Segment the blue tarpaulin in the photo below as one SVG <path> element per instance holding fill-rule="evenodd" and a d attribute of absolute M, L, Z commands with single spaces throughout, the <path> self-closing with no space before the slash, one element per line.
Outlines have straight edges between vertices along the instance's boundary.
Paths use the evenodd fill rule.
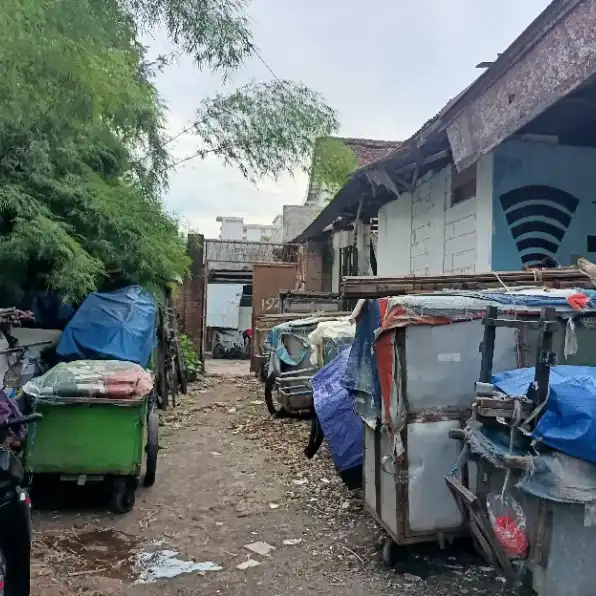
<path fill-rule="evenodd" d="M 353 412 L 353 405 L 348 392 L 341 384 L 346 370 L 350 350 L 346 349 L 316 373 L 311 381 L 313 388 L 315 410 L 327 441 L 328 441 L 335 465 L 340 472 L 362 465 L 363 457 L 363 421 Z"/>
<path fill-rule="evenodd" d="M 128 361 L 147 366 L 156 343 L 156 305 L 153 296 L 138 286 L 131 286 L 109 293 L 93 293 L 88 296 L 65 329 L 58 344 L 57 353 L 60 358 L 67 361 L 78 360 L 96 360 L 100 359 Z"/>
<path fill-rule="evenodd" d="M 552 367 L 550 374 L 549 395 L 546 410 L 540 419 L 534 431 L 534 436 L 550 447 L 573 457 L 596 463 L 596 367 L 560 365 Z M 525 396 L 534 380 L 535 368 L 525 368 L 500 373 L 493 376 L 493 382 L 498 389 L 511 396 Z"/>

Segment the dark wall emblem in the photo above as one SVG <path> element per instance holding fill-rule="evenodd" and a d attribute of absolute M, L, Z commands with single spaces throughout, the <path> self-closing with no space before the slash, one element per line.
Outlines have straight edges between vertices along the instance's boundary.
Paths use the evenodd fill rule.
<path fill-rule="evenodd" d="M 549 257 L 554 259 L 580 201 L 571 194 L 553 187 L 542 185 L 530 185 L 515 189 L 500 196 L 500 200 L 509 228 L 516 243 L 522 263 L 526 265 L 535 265 Z"/>

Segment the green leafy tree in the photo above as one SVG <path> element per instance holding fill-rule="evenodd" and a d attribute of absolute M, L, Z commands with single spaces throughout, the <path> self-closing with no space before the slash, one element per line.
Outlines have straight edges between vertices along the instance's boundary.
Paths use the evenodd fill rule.
<path fill-rule="evenodd" d="M 97 288 L 116 272 L 123 279 L 150 287 L 160 285 L 174 274 L 183 275 L 189 263 L 176 220 L 165 211 L 161 199 L 174 163 L 168 155 L 164 129 L 164 111 L 152 81 L 156 69 L 167 66 L 167 57 L 150 64 L 138 37 L 144 29 L 164 27 L 180 52 L 190 53 L 199 68 L 210 68 L 226 75 L 254 51 L 243 0 L 0 0 L 0 98 L 0 285 L 3 289 L 26 288 L 53 289 L 74 300 Z M 316 94 L 301 85 L 276 81 L 250 85 L 204 102 L 191 128 L 197 135 L 197 157 L 213 152 L 251 177 L 280 175 L 303 161 L 319 135 L 331 133 L 337 126 L 335 115 Z"/>
<path fill-rule="evenodd" d="M 326 137 L 318 139 L 314 150 L 313 161 L 311 176 L 315 184 L 324 189 L 328 194 L 330 200 L 347 183 L 351 175 L 357 168 L 357 159 L 353 150 L 340 138 Z"/>

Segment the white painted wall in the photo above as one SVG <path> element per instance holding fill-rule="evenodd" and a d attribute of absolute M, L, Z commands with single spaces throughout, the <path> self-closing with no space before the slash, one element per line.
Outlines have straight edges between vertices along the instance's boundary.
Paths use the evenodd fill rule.
<path fill-rule="evenodd" d="M 281 216 L 276 217 L 271 225 L 261 224 L 245 224 L 243 218 L 233 217 L 225 217 L 221 216 L 216 219 L 221 224 L 219 237 L 221 240 L 238 241 L 263 242 L 269 242 L 280 232 L 281 226 Z"/>
<path fill-rule="evenodd" d="M 239 306 L 238 328 L 240 331 L 244 331 L 248 329 L 252 328 L 252 307 L 248 306 Z"/>
<path fill-rule="evenodd" d="M 356 228 L 356 245 L 358 252 L 358 276 L 372 275 L 370 260 L 370 225 L 359 222 Z M 340 249 L 354 244 L 354 231 L 339 231 L 334 233 L 333 240 L 333 256 L 332 279 L 332 292 L 339 292 L 340 288 Z"/>
<path fill-rule="evenodd" d="M 461 273 L 479 271 L 490 271 L 492 227 L 492 155 L 481 157 L 477 166 L 477 196 L 451 207 L 451 168 L 447 167 L 423 178 L 413 193 L 403 193 L 399 199 L 384 206 L 379 210 L 378 225 L 377 264 L 379 276 L 394 276 L 410 274 L 420 274 Z"/>
<path fill-rule="evenodd" d="M 350 245 L 353 241 L 353 232 L 345 231 L 334 232 L 333 239 L 333 256 L 332 279 L 332 292 L 338 293 L 340 289 L 340 249 Z"/>
<path fill-rule="evenodd" d="M 243 240 L 243 228 L 244 224 L 242 218 L 232 217 L 218 217 L 216 221 L 221 222 L 219 238 L 222 240 L 226 240 L 239 241 Z"/>
<path fill-rule="evenodd" d="M 208 284 L 207 293 L 206 326 L 223 328 L 238 329 L 239 321 L 239 305 L 242 293 L 243 286 L 239 284 Z"/>

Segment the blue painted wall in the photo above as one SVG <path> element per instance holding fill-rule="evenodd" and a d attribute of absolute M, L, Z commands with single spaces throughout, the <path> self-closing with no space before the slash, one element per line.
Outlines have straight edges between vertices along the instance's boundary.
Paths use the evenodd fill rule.
<path fill-rule="evenodd" d="M 546 256 L 554 257 L 561 265 L 570 265 L 574 257 L 581 256 L 596 259 L 596 252 L 588 252 L 588 236 L 594 236 L 593 240 L 596 244 L 596 149 L 563 146 L 521 141 L 508 141 L 494 149 L 492 270 L 518 270 L 524 265 L 532 265 Z M 596 246 L 590 246 L 591 250 L 596 251 Z"/>

